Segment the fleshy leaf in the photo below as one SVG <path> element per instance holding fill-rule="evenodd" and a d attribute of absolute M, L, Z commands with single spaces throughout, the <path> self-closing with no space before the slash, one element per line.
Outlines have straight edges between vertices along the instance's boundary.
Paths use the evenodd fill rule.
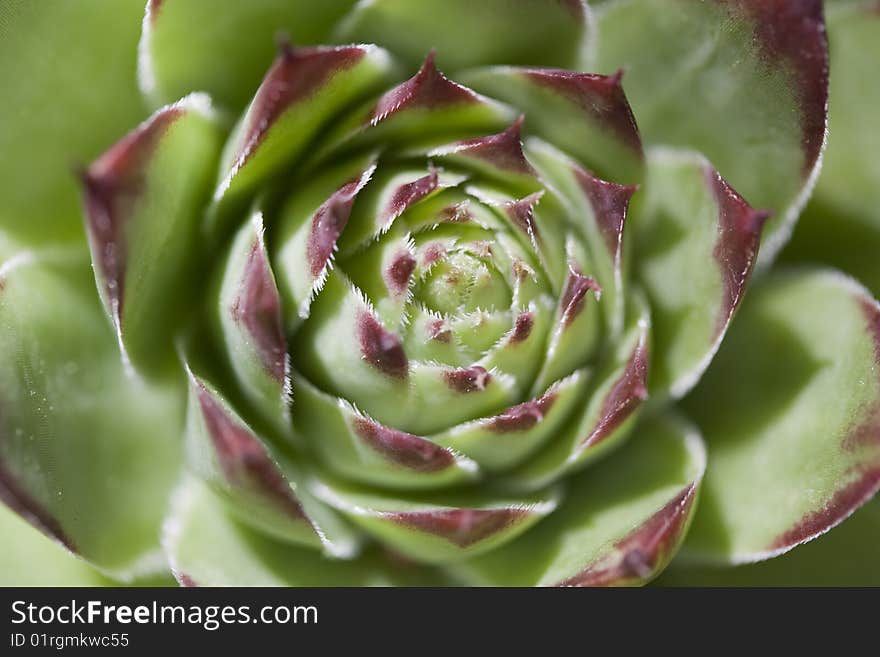
<path fill-rule="evenodd" d="M 193 278 L 199 261 L 197 237 L 204 206 L 210 197 L 210 184 L 223 137 L 206 96 L 196 94 L 161 109 L 94 161 L 82 174 L 87 229 L 99 293 L 116 330 L 123 357 L 137 369 L 154 371 L 166 364 L 171 353 L 171 338 L 183 307 L 190 299 Z"/>
<path fill-rule="evenodd" d="M 604 5 L 597 10 L 599 38 L 595 70 L 606 72 L 625 69 L 627 93 L 647 145 L 661 144 L 695 149 L 705 154 L 725 179 L 756 207 L 771 209 L 774 219 L 769 223 L 761 260 L 769 263 L 787 239 L 816 176 L 825 132 L 828 74 L 828 58 L 821 0 L 786 0 L 772 3 L 765 0 L 710 0 L 702 3 L 689 0 L 624 0 Z"/>
<path fill-rule="evenodd" d="M 243 393 L 283 435 L 290 431 L 290 365 L 284 329 L 280 295 L 277 288 L 265 244 L 262 213 L 257 212 L 240 230 L 233 243 L 224 269 L 219 294 L 219 303 L 216 309 L 218 329 L 223 347 Z"/>
<path fill-rule="evenodd" d="M 189 469 L 203 480 L 228 504 L 228 508 L 243 522 L 257 530 L 282 540 L 313 547 L 323 547 L 327 553 L 337 556 L 351 556 L 357 548 L 354 539 L 333 512 L 323 507 L 296 480 L 300 478 L 291 463 L 287 462 L 250 428 L 214 388 L 188 370 L 190 382 L 189 408 L 186 432 L 187 458 Z"/>
<path fill-rule="evenodd" d="M 103 576 L 93 567 L 38 531 L 10 509 L 0 504 L 0 533 L 4 538 L 3 545 L 0 549 L 0 582 L 5 586 L 104 586 L 113 585 L 112 581 Z"/>
<path fill-rule="evenodd" d="M 38 528 L 116 578 L 128 581 L 164 567 L 158 548 L 158 532 L 172 485 L 178 476 L 180 459 L 179 438 L 183 421 L 180 389 L 160 388 L 128 376 L 121 363 L 110 326 L 100 308 L 87 259 L 65 252 L 7 251 L 3 243 L 4 260 L 0 268 L 0 408 L 0 498 Z"/>
<path fill-rule="evenodd" d="M 673 561 L 656 582 L 660 586 L 693 586 L 814 587 L 875 587 L 880 585 L 880 570 L 877 566 L 877 547 L 880 542 L 880 498 L 865 505 L 832 531 L 783 555 L 757 563 L 740 565 L 736 567 L 689 563 L 685 554 Z"/>
<path fill-rule="evenodd" d="M 490 553 L 454 567 L 469 583 L 497 586 L 618 586 L 643 584 L 662 570 L 675 553 L 690 524 L 706 462 L 705 449 L 698 433 L 692 425 L 674 416 L 661 416 L 645 420 L 627 445 L 596 468 L 575 476 L 562 504 L 552 515 L 520 538 Z"/>
<path fill-rule="evenodd" d="M 359 2 L 342 23 L 337 35 L 340 39 L 382 43 L 408 64 L 417 64 L 430 48 L 436 49 L 442 65 L 454 71 L 464 67 L 500 63 L 567 66 L 573 65 L 586 45 L 590 17 L 586 5 L 580 0 L 523 0 L 513 3 L 502 0 L 482 0 L 478 3 L 465 0 L 429 0 L 416 3 L 406 0 L 374 0 Z"/>
<path fill-rule="evenodd" d="M 558 491 L 550 491 L 519 498 L 489 498 L 479 492 L 434 493 L 429 496 L 398 498 L 391 495 L 356 488 L 350 485 L 326 479 L 313 482 L 312 489 L 318 497 L 338 510 L 365 531 L 405 556 L 422 563 L 441 563 L 454 561 L 494 549 L 518 536 L 554 510 L 558 503 Z"/>
<path fill-rule="evenodd" d="M 462 73 L 461 79 L 476 90 L 508 103 L 526 114 L 525 129 L 578 158 L 581 164 L 616 182 L 639 183 L 643 167 L 641 138 L 634 116 L 622 87 L 620 74 L 605 76 L 558 69 L 494 67 Z"/>
<path fill-rule="evenodd" d="M 783 257 L 792 260 L 829 263 L 846 271 L 868 286 L 875 296 L 880 295 L 880 270 L 877 255 L 880 250 L 880 161 L 877 155 L 880 149 L 880 85 L 874 83 L 875 63 L 880 57 L 880 12 L 875 1 L 861 2 L 857 1 L 827 8 L 829 37 L 833 51 L 831 62 L 831 89 L 828 148 L 825 153 L 822 172 L 811 200 Z"/>
<path fill-rule="evenodd" d="M 214 195 L 214 207 L 209 222 L 212 231 L 222 230 L 227 218 L 265 182 L 279 173 L 306 149 L 312 139 L 338 112 L 376 90 L 389 74 L 390 62 L 387 52 L 373 45 L 296 48 L 285 45 L 264 79 L 225 147 L 220 168 L 220 181 Z"/>
<path fill-rule="evenodd" d="M 142 2 L 124 2 L 48 0 L 36 4 L 27 0 L 10 0 L 2 3 L 0 26 L 0 84 L 6 101 L 0 104 L 0 184 L 0 227 L 28 244 L 82 241 L 84 236 L 77 183 L 70 169 L 88 162 L 144 116 L 136 82 L 134 67 Z"/>
<path fill-rule="evenodd" d="M 555 383 L 537 397 L 511 407 L 496 415 L 455 426 L 444 432 L 431 436 L 431 440 L 440 445 L 451 447 L 471 457 L 488 471 L 506 469 L 521 462 L 559 431 L 578 404 L 582 401 L 589 382 L 588 371 L 578 370 L 571 375 Z"/>
<path fill-rule="evenodd" d="M 645 188 L 632 217 L 631 230 L 635 234 L 636 274 L 651 303 L 653 336 L 656 346 L 652 363 L 651 390 L 680 397 L 694 385 L 711 361 L 742 298 L 757 256 L 759 240 L 768 213 L 752 209 L 701 156 L 693 153 L 658 149 L 649 153 Z"/>
<path fill-rule="evenodd" d="M 323 393 L 304 381 L 297 381 L 294 391 L 297 401 L 297 432 L 307 440 L 320 455 L 327 467 L 354 481 L 383 487 L 416 490 L 446 487 L 474 480 L 480 475 L 476 463 L 456 451 L 421 437 L 384 425 L 361 413 L 344 401 Z"/>
<path fill-rule="evenodd" d="M 470 135 L 479 136 L 502 128 L 516 118 L 515 110 L 497 101 L 483 96 L 445 76 L 435 65 L 435 54 L 432 50 L 425 57 L 420 68 L 412 77 L 386 92 L 376 100 L 371 100 L 359 110 L 354 111 L 322 140 L 324 144 L 314 159 L 320 161 L 335 156 L 338 151 L 369 148 L 386 149 L 404 145 L 410 150 L 436 145 L 435 141 Z"/>
<path fill-rule="evenodd" d="M 567 473 L 582 467 L 614 447 L 626 438 L 647 397 L 647 381 L 650 356 L 649 336 L 650 332 L 650 316 L 644 299 L 634 299 L 631 305 L 630 324 L 608 359 L 592 378 L 590 391 L 584 397 L 585 403 L 548 446 L 529 461 L 510 474 L 509 481 L 511 485 L 533 489 L 547 485 Z"/>
<path fill-rule="evenodd" d="M 171 514 L 165 527 L 163 544 L 178 581 L 187 586 L 380 586 L 435 585 L 443 583 L 442 577 L 423 568 L 414 567 L 376 551 L 361 556 L 352 560 L 330 560 L 317 551 L 279 542 L 237 523 L 220 502 L 200 481 L 190 478 L 181 485 L 174 497 Z"/>
<path fill-rule="evenodd" d="M 311 313 L 311 304 L 323 288 L 333 264 L 339 238 L 347 227 L 355 200 L 369 181 L 376 167 L 371 156 L 331 168 L 319 176 L 315 176 L 295 194 L 294 193 L 281 211 L 279 228 L 276 234 L 274 259 L 278 272 L 278 281 L 285 311 L 285 326 L 288 331 L 294 330 Z"/>
<path fill-rule="evenodd" d="M 622 185 L 597 178 L 555 147 L 546 142 L 533 138 L 528 141 L 527 152 L 543 179 L 553 186 L 568 204 L 568 211 L 579 239 L 567 245 L 568 259 L 581 269 L 580 273 L 595 278 L 602 293 L 601 307 L 611 336 L 617 336 L 622 328 L 625 305 L 624 291 L 628 252 L 624 248 L 625 227 L 630 200 L 638 187 Z M 582 243 L 586 245 L 586 251 L 578 245 Z"/>
<path fill-rule="evenodd" d="M 213 0 L 147 0 L 138 57 L 138 73 L 141 90 L 150 102 L 160 106 L 194 90 L 206 91 L 223 106 L 233 111 L 241 110 L 251 98 L 262 76 L 276 54 L 275 41 L 279 34 L 285 34 L 297 45 L 312 45 L 327 42 L 333 24 L 354 5 L 355 0 L 324 0 L 318 3 L 308 0 L 251 0 L 246 3 L 226 2 L 219 4 Z"/>
<path fill-rule="evenodd" d="M 701 506 L 687 544 L 688 555 L 719 562 L 743 563 L 780 554 L 833 528 L 880 489 L 880 308 L 864 289 L 840 274 L 824 270 L 799 269 L 775 274 L 754 287 L 708 373 L 686 403 L 707 439 L 710 458 Z"/>

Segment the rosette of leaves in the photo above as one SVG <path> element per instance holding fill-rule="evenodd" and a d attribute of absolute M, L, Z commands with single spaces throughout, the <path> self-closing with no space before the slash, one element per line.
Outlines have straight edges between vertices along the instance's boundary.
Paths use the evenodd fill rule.
<path fill-rule="evenodd" d="M 760 281 L 709 375 L 682 408 L 675 402 L 695 387 L 723 340 L 755 268 L 768 269 L 812 187 L 824 139 L 828 57 L 820 2 L 633 0 L 598 4 L 541 0 L 222 3 L 152 0 L 134 27 L 129 5 L 52 5 L 80 20 L 77 35 L 61 34 L 46 5 L 9 4 L 3 46 L 34 72 L 3 71 L 28 112 L 3 119 L 10 152 L 21 157 L 5 178 L 0 305 L 0 494 L 9 507 L 84 561 L 77 562 L 10 515 L 2 520 L 14 537 L 2 561 L 10 570 L 33 554 L 47 564 L 41 576 L 64 582 L 136 581 L 170 570 L 182 585 L 363 584 L 626 585 L 648 582 L 668 564 L 693 524 L 684 555 L 726 563 L 756 560 L 787 551 L 834 526 L 873 495 L 880 483 L 876 436 L 878 307 L 868 293 L 835 273 L 816 270 L 769 274 Z M 140 91 L 153 112 L 127 133 L 116 124 L 138 114 L 130 72 L 136 60 Z M 94 158 L 78 171 L 84 221 L 80 220 L 69 157 Z"/>

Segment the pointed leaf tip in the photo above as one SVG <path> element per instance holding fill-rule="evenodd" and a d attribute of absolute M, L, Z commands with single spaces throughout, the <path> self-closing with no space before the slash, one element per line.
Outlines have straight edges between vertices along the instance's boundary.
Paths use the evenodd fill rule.
<path fill-rule="evenodd" d="M 272 273 L 263 242 L 262 230 L 259 232 L 248 254 L 242 277 L 239 291 L 230 310 L 233 320 L 242 323 L 252 337 L 264 367 L 276 381 L 283 384 L 289 376 L 289 365 L 287 357 L 287 347 L 282 324 L 281 301 Z"/>
<path fill-rule="evenodd" d="M 312 217 L 311 228 L 308 238 L 306 255 L 312 278 L 318 279 L 330 261 L 339 239 L 349 220 L 355 199 L 370 179 L 375 169 L 375 164 L 367 168 L 357 177 L 349 181 L 333 193 L 318 209 Z"/>
<path fill-rule="evenodd" d="M 583 275 L 571 267 L 560 302 L 561 318 L 564 326 L 570 326 L 584 307 L 587 292 L 592 291 L 597 299 L 601 296 L 601 286 L 591 277 Z"/>
<path fill-rule="evenodd" d="M 593 208 L 596 222 L 607 246 L 614 259 L 620 259 L 623 242 L 623 233 L 625 220 L 630 202 L 634 193 L 639 189 L 638 185 L 622 185 L 597 178 L 581 167 L 577 166 L 574 170 L 576 180 Z"/>
<path fill-rule="evenodd" d="M 234 158 L 233 170 L 241 168 L 253 154 L 268 131 L 289 107 L 309 97 L 324 86 L 337 73 L 351 68 L 367 54 L 367 48 L 363 46 L 303 47 L 293 47 L 288 45 L 283 47 L 259 88 L 249 109 L 241 141 L 241 149 Z"/>
<path fill-rule="evenodd" d="M 462 161 L 466 163 L 470 160 L 475 160 L 489 165 L 499 171 L 507 174 L 511 173 L 535 177 L 537 174 L 524 155 L 522 147 L 521 130 L 525 119 L 525 115 L 520 115 L 510 126 L 500 133 L 457 142 L 449 146 L 436 149 L 428 155 L 433 156 L 451 156 L 456 161 Z"/>
<path fill-rule="evenodd" d="M 371 365 L 389 377 L 396 379 L 406 379 L 409 372 L 409 363 L 400 338 L 395 334 L 385 329 L 372 313 L 363 309 L 358 315 L 357 322 L 357 333 L 363 358 Z"/>
<path fill-rule="evenodd" d="M 292 519 L 310 522 L 288 483 L 260 441 L 244 426 L 227 412 L 223 405 L 205 385 L 190 372 L 190 384 L 194 392 L 221 471 L 229 485 L 241 490 L 251 490 L 272 501 L 273 505 Z"/>
<path fill-rule="evenodd" d="M 105 302 L 115 324 L 120 327 L 124 292 L 124 285 L 128 247 L 124 232 L 124 225 L 134 212 L 134 206 L 143 192 L 149 161 L 162 136 L 183 113 L 181 106 L 170 106 L 160 110 L 109 149 L 79 175 L 84 191 L 87 230 L 96 268 L 102 280 L 99 284 Z"/>
<path fill-rule="evenodd" d="M 582 73 L 563 69 L 524 69 L 523 75 L 538 85 L 547 88 L 567 100 L 576 108 L 588 116 L 590 121 L 604 126 L 634 153 L 642 156 L 642 144 L 636 120 L 622 87 L 622 72 L 621 68 L 612 76 Z"/>
<path fill-rule="evenodd" d="M 589 565 L 576 575 L 557 584 L 563 587 L 584 587 L 617 586 L 631 582 L 643 582 L 649 579 L 665 565 L 681 538 L 696 497 L 697 483 L 692 483 L 626 536 L 615 543 L 612 551 Z"/>
<path fill-rule="evenodd" d="M 598 444 L 613 434 L 615 430 L 637 410 L 648 397 L 647 385 L 648 367 L 648 354 L 647 331 L 643 331 L 640 335 L 637 343 L 624 369 L 604 399 L 597 423 L 593 429 L 581 442 L 581 449 L 586 449 Z"/>
<path fill-rule="evenodd" d="M 747 281 L 756 261 L 761 233 L 764 225 L 771 215 L 769 211 L 755 210 L 707 163 L 704 168 L 707 183 L 711 188 L 718 206 L 719 237 L 713 253 L 722 271 L 724 291 L 724 299 L 717 318 L 716 337 L 724 332 L 742 298 Z"/>
<path fill-rule="evenodd" d="M 460 104 L 468 104 L 478 102 L 478 97 L 476 93 L 446 77 L 435 65 L 436 52 L 431 49 L 419 70 L 414 76 L 383 95 L 372 109 L 367 118 L 369 125 L 375 125 L 404 109 L 431 109 Z"/>

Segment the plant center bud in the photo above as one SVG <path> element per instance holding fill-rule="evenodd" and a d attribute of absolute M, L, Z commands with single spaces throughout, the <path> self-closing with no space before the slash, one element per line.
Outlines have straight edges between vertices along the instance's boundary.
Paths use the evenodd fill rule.
<path fill-rule="evenodd" d="M 468 253 L 456 252 L 435 266 L 416 290 L 416 297 L 428 308 L 444 314 L 470 312 L 479 308 L 486 310 L 502 309 L 510 306 L 512 301 L 511 291 L 507 283 L 491 263 Z"/>

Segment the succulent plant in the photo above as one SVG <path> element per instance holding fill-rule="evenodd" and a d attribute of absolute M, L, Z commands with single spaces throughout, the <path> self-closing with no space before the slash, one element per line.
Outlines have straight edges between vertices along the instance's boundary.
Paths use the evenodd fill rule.
<path fill-rule="evenodd" d="M 149 581 L 171 571 L 183 585 L 635 585 L 653 580 L 679 552 L 669 583 L 706 577 L 694 564 L 734 564 L 769 559 L 820 536 L 870 500 L 880 487 L 880 305 L 844 274 L 816 266 L 772 267 L 815 183 L 825 140 L 828 60 L 822 3 L 817 0 L 614 0 L 589 7 L 579 0 L 378 0 L 355 2 L 149 0 L 144 11 L 128 3 L 10 3 L 0 22 L 0 60 L 25 62 L 0 74 L 18 105 L 0 111 L 5 149 L 0 279 L 0 499 L 32 526 L 0 509 L 4 533 L 14 537 L 0 552 L 3 581 L 94 584 Z M 835 162 L 817 198 L 835 198 L 842 164 Z M 871 504 L 845 530 L 876 531 Z M 880 571 L 853 548 L 861 577 Z M 871 148 L 862 149 L 859 171 L 876 170 Z M 842 204 L 875 191 L 843 187 Z M 826 579 L 847 578 L 828 557 Z M 153 113 L 142 118 L 137 90 Z"/>

